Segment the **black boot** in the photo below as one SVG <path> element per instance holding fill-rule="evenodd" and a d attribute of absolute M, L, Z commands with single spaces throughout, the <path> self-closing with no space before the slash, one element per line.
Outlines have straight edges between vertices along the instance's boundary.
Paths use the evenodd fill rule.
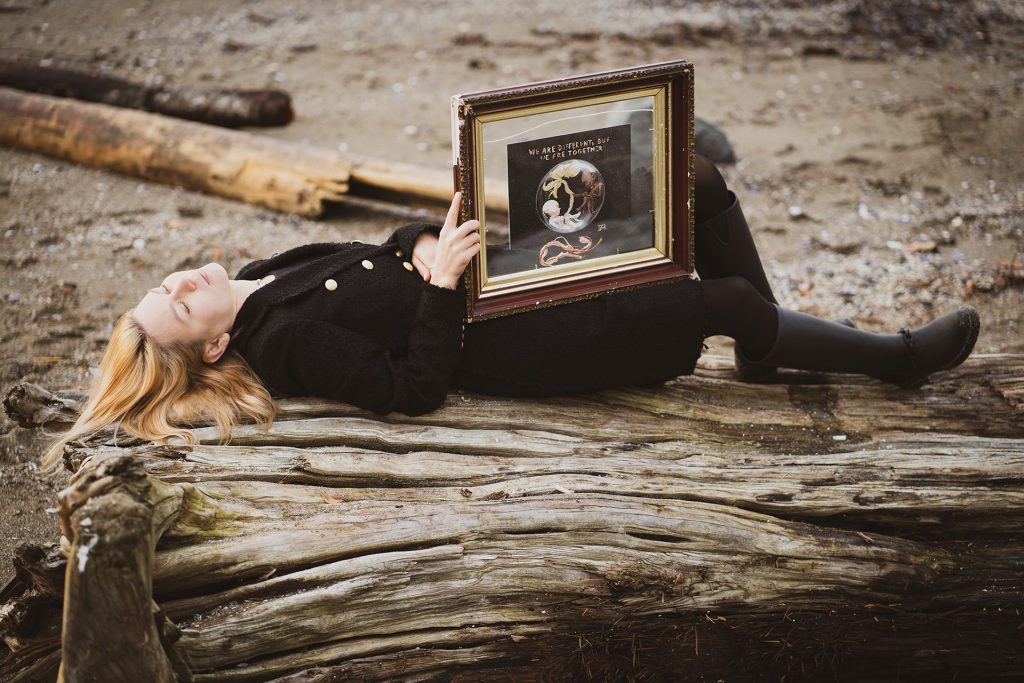
<path fill-rule="evenodd" d="M 707 220 L 695 225 L 695 246 L 694 255 L 696 268 L 702 279 L 710 279 L 733 276 L 741 276 L 748 280 L 767 301 L 777 303 L 767 279 L 752 236 L 736 195 L 730 189 L 728 193 L 730 202 L 726 210 Z M 737 345 L 734 353 L 737 378 L 745 382 L 765 382 L 777 378 L 776 368 L 761 363 L 755 364 L 745 358 Z M 852 328 L 856 327 L 855 323 L 847 317 L 834 322 Z"/>
<path fill-rule="evenodd" d="M 913 331 L 902 328 L 897 335 L 877 334 L 854 329 L 802 313 L 777 307 L 778 331 L 774 346 L 765 356 L 757 361 L 746 360 L 754 366 L 761 365 L 827 372 L 864 374 L 907 388 L 916 388 L 925 383 L 931 373 L 956 367 L 965 361 L 973 349 L 980 329 L 980 318 L 973 308 L 964 308 L 937 319 Z"/>

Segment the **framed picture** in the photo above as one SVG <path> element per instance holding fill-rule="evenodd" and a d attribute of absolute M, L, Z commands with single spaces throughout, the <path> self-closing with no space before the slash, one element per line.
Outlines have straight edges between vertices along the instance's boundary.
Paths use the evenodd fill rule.
<path fill-rule="evenodd" d="M 692 274 L 693 66 L 683 60 L 453 96 L 452 113 L 455 186 L 462 193 L 461 220 L 480 220 L 483 248 L 467 270 L 469 322 Z"/>

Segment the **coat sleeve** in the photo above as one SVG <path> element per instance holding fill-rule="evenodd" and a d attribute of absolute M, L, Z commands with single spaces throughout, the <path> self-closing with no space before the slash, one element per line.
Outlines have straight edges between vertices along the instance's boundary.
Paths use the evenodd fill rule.
<path fill-rule="evenodd" d="M 394 245 L 403 250 L 404 254 L 411 255 L 417 238 L 422 233 L 426 231 L 432 232 L 436 237 L 440 232 L 443 226 L 427 223 L 413 223 L 396 229 L 386 242 L 385 245 Z"/>
<path fill-rule="evenodd" d="M 315 396 L 339 400 L 382 414 L 397 411 L 411 416 L 428 412 L 443 404 L 461 353 L 465 290 L 452 290 L 425 283 L 405 354 L 397 354 L 360 334 L 340 326 L 318 320 L 286 320 L 266 325 L 253 341 L 256 353 L 247 358 L 255 371 L 271 389 L 285 394 Z"/>

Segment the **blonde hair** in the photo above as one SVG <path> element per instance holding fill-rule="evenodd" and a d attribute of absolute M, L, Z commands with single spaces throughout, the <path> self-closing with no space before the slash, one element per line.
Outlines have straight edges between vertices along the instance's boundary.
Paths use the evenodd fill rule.
<path fill-rule="evenodd" d="M 232 426 L 246 417 L 268 429 L 276 416 L 276 407 L 269 393 L 242 357 L 230 348 L 213 364 L 203 361 L 201 341 L 159 345 L 146 334 L 133 318 L 131 309 L 121 316 L 115 325 L 87 399 L 78 418 L 71 428 L 48 448 L 42 459 L 42 471 L 54 475 L 62 465 L 64 445 L 112 425 L 140 439 L 160 441 L 177 436 L 191 447 L 197 443 L 195 436 L 180 424 L 209 419 L 220 428 L 223 443 L 230 442 Z"/>

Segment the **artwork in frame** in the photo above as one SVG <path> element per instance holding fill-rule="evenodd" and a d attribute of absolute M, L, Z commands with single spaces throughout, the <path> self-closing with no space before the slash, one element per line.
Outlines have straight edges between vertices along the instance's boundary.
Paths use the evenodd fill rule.
<path fill-rule="evenodd" d="M 453 96 L 452 113 L 455 186 L 462 194 L 461 220 L 480 220 L 483 248 L 467 270 L 468 322 L 674 278 L 692 276 L 693 66 L 685 61 L 675 61 Z"/>

